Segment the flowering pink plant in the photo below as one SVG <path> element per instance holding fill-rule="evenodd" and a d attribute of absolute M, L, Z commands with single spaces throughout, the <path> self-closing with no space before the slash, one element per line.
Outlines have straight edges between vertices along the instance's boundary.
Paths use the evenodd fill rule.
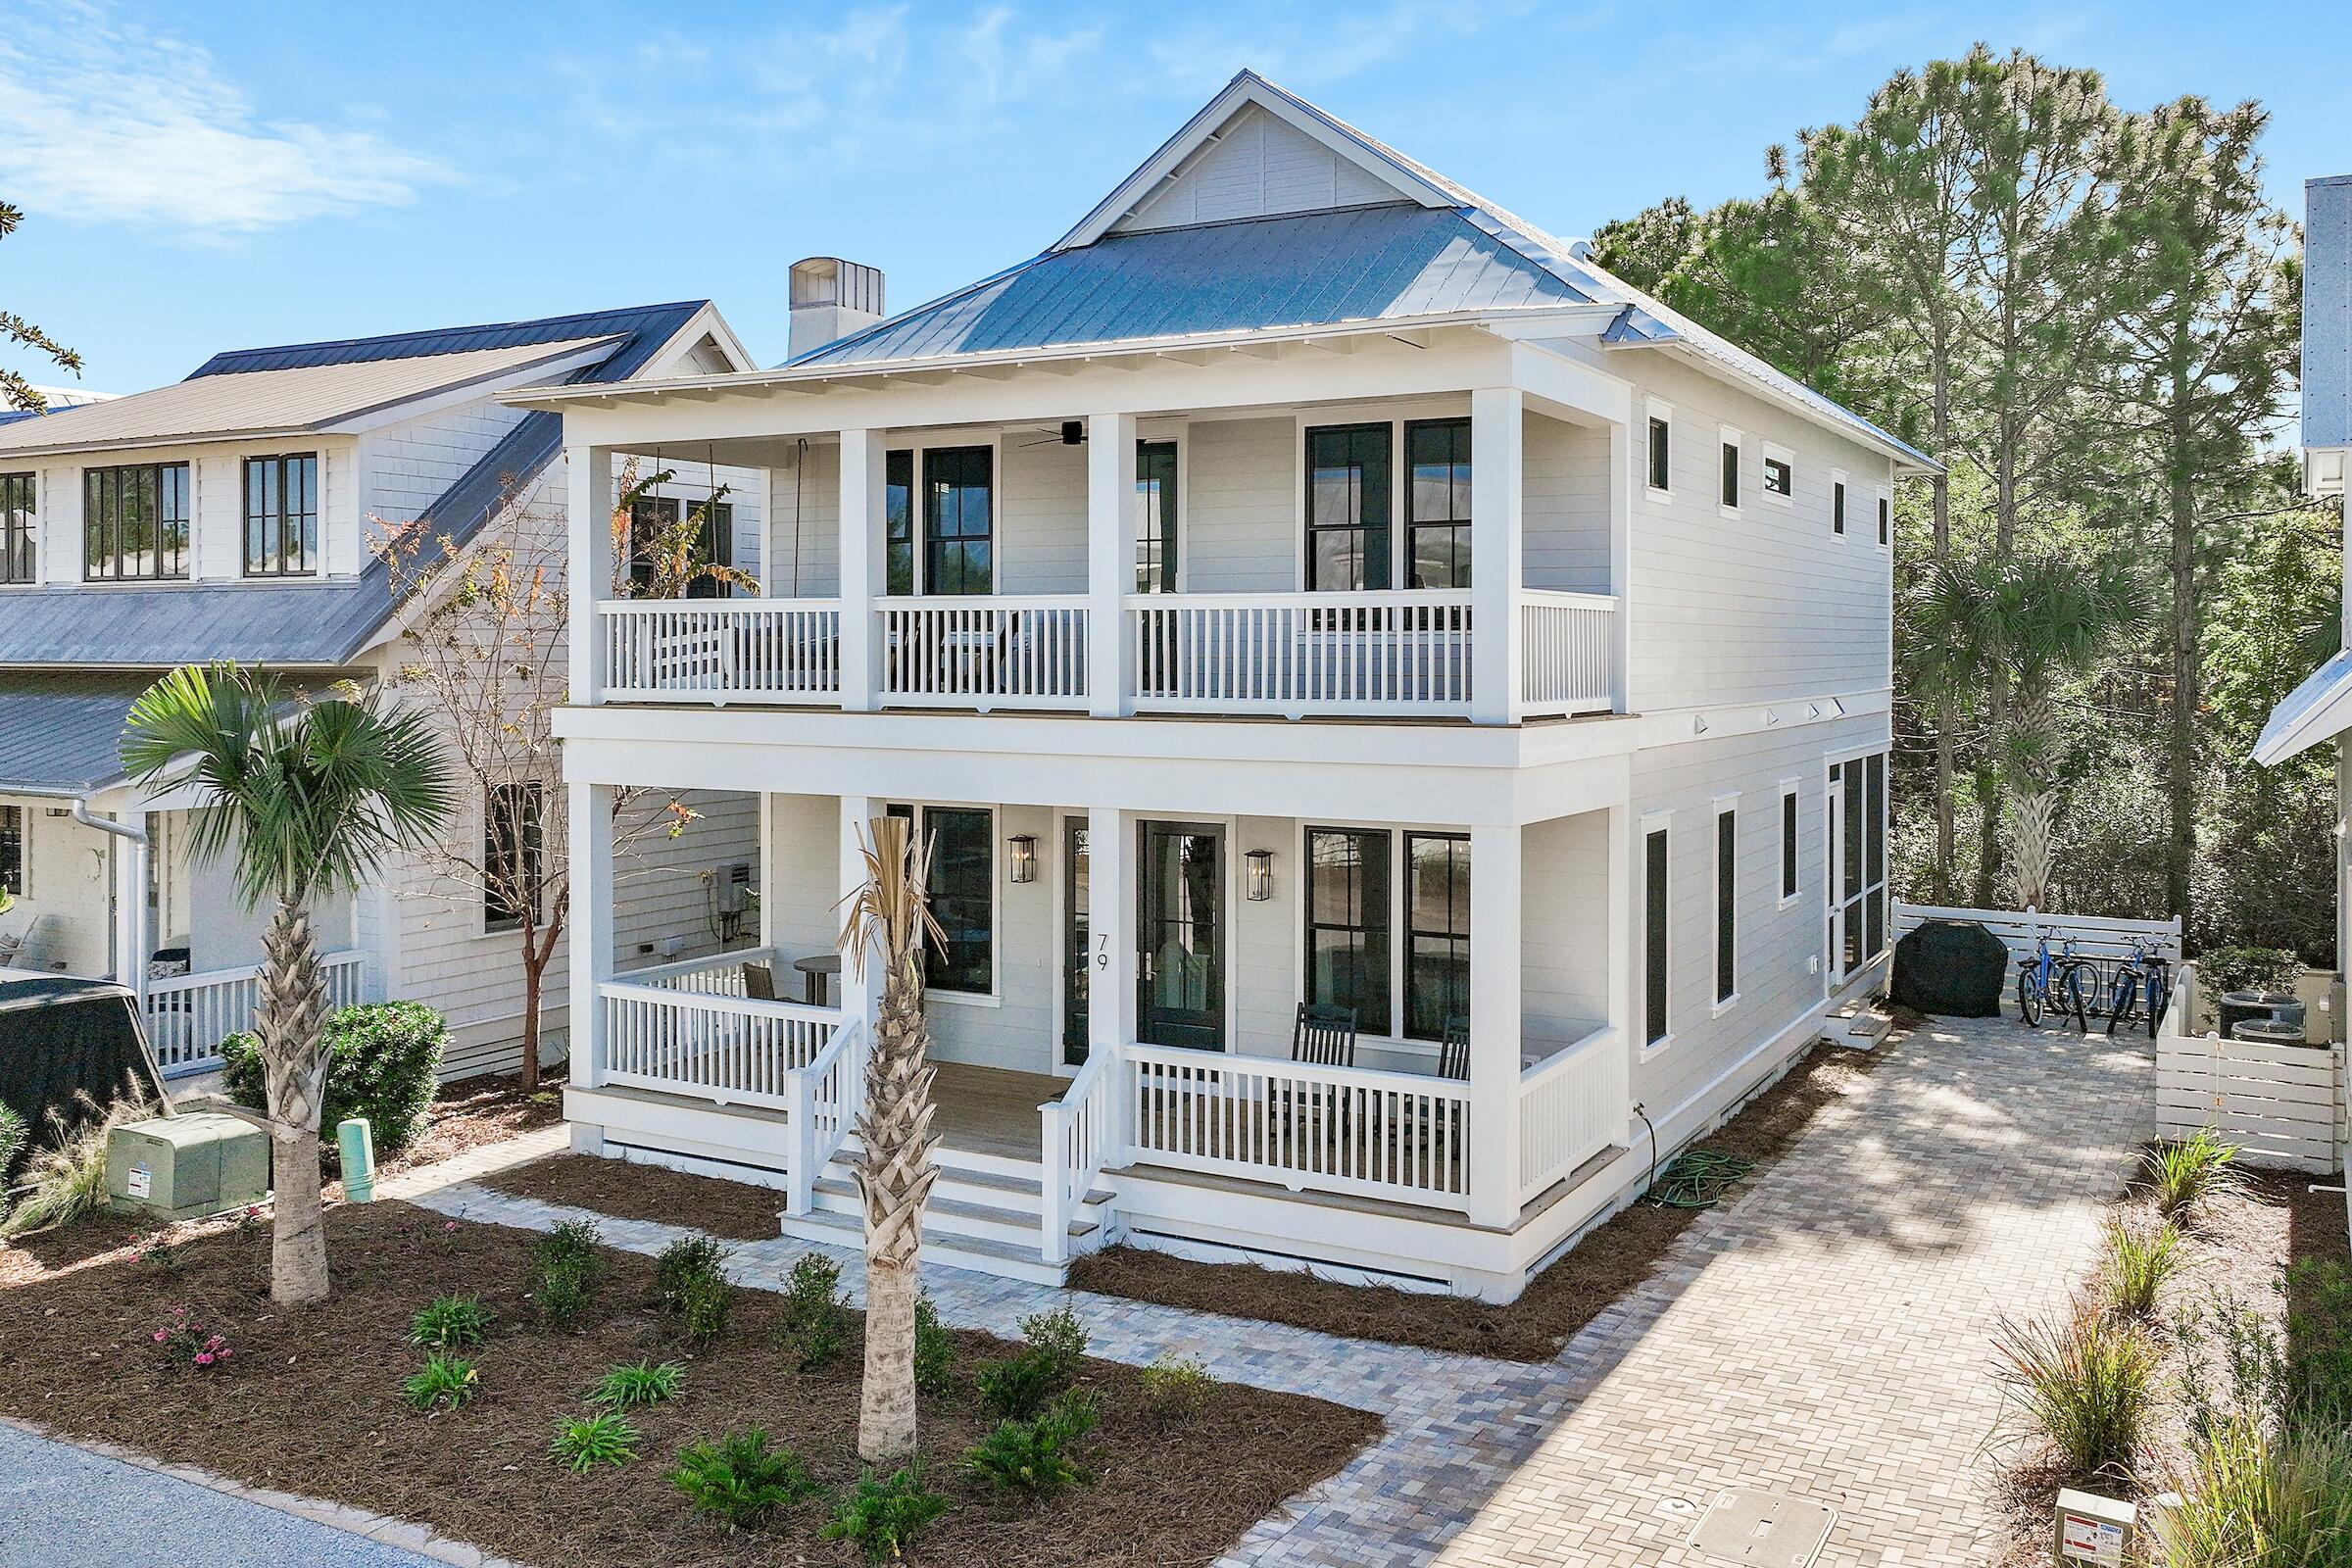
<path fill-rule="evenodd" d="M 169 1363 L 203 1369 L 213 1368 L 230 1357 L 232 1350 L 223 1335 L 195 1320 L 186 1306 L 173 1306 L 163 1324 L 152 1331 L 151 1340 Z"/>

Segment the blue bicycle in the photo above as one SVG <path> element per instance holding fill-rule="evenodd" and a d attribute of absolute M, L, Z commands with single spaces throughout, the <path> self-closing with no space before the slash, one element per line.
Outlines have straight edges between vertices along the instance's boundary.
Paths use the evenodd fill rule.
<path fill-rule="evenodd" d="M 2068 940 L 2059 954 L 2053 955 L 2050 944 L 2053 927 L 2035 927 L 2035 951 L 2034 956 L 2020 960 L 2017 984 L 2017 998 L 2021 1016 L 2029 1027 L 2038 1027 L 2046 1011 L 2074 1015 L 2080 1030 L 2087 1035 L 2087 1009 L 2082 980 L 2082 961 L 2075 956 L 2073 940 Z"/>
<path fill-rule="evenodd" d="M 2113 984 L 2113 995 L 2109 1017 L 2109 1034 L 2112 1038 L 2119 1027 L 2144 1018 L 2149 1039 L 2155 1038 L 2172 997 L 2172 966 L 2154 943 L 2132 939 L 2133 956 L 2121 964 Z"/>

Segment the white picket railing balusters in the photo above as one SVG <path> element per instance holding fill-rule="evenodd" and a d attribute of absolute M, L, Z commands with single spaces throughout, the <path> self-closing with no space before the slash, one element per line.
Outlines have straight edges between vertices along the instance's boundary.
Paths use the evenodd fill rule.
<path fill-rule="evenodd" d="M 1417 591 L 1142 595 L 1127 600 L 1136 706 L 1153 710 L 1263 711 L 1300 717 L 1310 713 L 1466 712 L 1471 699 L 1471 602 L 1468 592 Z"/>
<path fill-rule="evenodd" d="M 1084 596 L 945 596 L 891 599 L 876 606 L 883 651 L 882 696 L 886 703 L 989 710 L 996 707 L 1080 708 L 1088 702 L 1087 638 L 1088 602 Z"/>
<path fill-rule="evenodd" d="M 1619 602 L 1612 596 L 1528 589 L 1522 592 L 1520 676 L 1523 710 L 1531 715 L 1608 710 L 1613 708 L 1616 683 L 1615 624 Z"/>
<path fill-rule="evenodd" d="M 1116 1155 L 1112 1148 L 1114 1103 L 1112 1098 L 1119 1085 L 1121 1069 L 1113 1053 L 1095 1051 L 1070 1082 L 1061 1099 L 1041 1103 L 1043 1169 L 1042 1253 L 1047 1263 L 1061 1263 L 1069 1258 L 1069 1227 L 1097 1178 Z"/>
<path fill-rule="evenodd" d="M 1519 1081 L 1517 1113 L 1520 1125 L 1519 1199 L 1522 1204 L 1625 1136 L 1629 1104 L 1628 1064 L 1617 1030 L 1604 1026 L 1525 1068 Z"/>
<path fill-rule="evenodd" d="M 837 702 L 842 688 L 839 647 L 841 605 L 837 600 L 712 599 L 605 601 L 595 607 L 606 630 L 602 696 L 609 701 L 676 701 L 689 698 L 779 704 L 828 705 Z"/>
<path fill-rule="evenodd" d="M 719 1103 L 790 1108 L 792 1090 L 787 1078 L 817 1055 L 845 1018 L 839 1009 L 666 988 L 662 985 L 612 981 L 599 988 L 605 1004 L 604 1081 L 614 1085 L 695 1095 Z"/>
<path fill-rule="evenodd" d="M 255 1028 L 261 967 L 257 964 L 149 981 L 144 1011 L 147 1036 L 160 1069 L 172 1075 L 202 1071 L 220 1064 L 220 1043 L 228 1036 Z M 319 961 L 325 977 L 330 1010 L 366 1001 L 366 955 L 352 950 L 324 955 Z"/>
<path fill-rule="evenodd" d="M 862 1109 L 868 1046 L 862 1019 L 847 1018 L 834 1031 L 828 1043 L 808 1063 L 790 1074 L 789 1131 L 793 1152 L 788 1171 L 787 1212 L 798 1217 L 809 1213 L 813 1205 L 813 1187 L 817 1175 L 841 1150 Z"/>
<path fill-rule="evenodd" d="M 1136 1160 L 1278 1183 L 1290 1189 L 1351 1194 L 1465 1210 L 1468 1206 L 1469 1086 L 1463 1082 L 1399 1072 L 1326 1066 L 1132 1044 L 1124 1049 L 1129 1146 Z"/>

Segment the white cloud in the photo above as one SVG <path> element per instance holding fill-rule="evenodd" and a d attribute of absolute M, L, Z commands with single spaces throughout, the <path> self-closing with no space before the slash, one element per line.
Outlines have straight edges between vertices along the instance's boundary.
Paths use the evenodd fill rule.
<path fill-rule="evenodd" d="M 368 129 L 260 117 L 242 89 L 222 75 L 207 49 L 181 38 L 119 21 L 94 4 L 46 7 L 38 21 L 20 7 L 0 40 L 0 190 L 28 211 L 88 222 L 133 222 L 175 230 L 183 237 L 215 241 L 323 216 L 407 204 L 422 185 L 456 182 L 456 172 Z"/>

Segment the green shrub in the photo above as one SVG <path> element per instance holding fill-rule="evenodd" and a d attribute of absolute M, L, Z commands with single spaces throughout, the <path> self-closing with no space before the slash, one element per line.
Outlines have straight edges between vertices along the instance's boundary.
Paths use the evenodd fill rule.
<path fill-rule="evenodd" d="M 954 1335 L 941 1323 L 934 1305 L 925 1293 L 916 1299 L 914 1331 L 914 1383 L 920 1394 L 944 1395 L 954 1387 L 956 1345 Z"/>
<path fill-rule="evenodd" d="M 573 1220 L 561 1223 L 534 1245 L 533 1255 L 538 1270 L 532 1294 L 544 1320 L 554 1327 L 566 1328 L 575 1322 L 588 1303 L 602 1267 L 598 1250 L 601 1233 L 593 1220 Z"/>
<path fill-rule="evenodd" d="M 1198 1358 L 1162 1355 L 1142 1370 L 1140 1380 L 1144 1394 L 1156 1411 L 1169 1417 L 1189 1417 L 1200 1411 L 1220 1386 Z"/>
<path fill-rule="evenodd" d="M 686 1332 L 693 1341 L 706 1344 L 716 1339 L 723 1332 L 730 1317 L 735 1295 L 734 1288 L 723 1276 L 714 1273 L 691 1277 L 685 1285 L 681 1306 Z"/>
<path fill-rule="evenodd" d="M 2201 992 L 2214 998 L 2230 992 L 2290 992 L 2301 968 L 2297 956 L 2291 950 L 2255 947 L 2227 947 L 2207 950 L 2196 957 Z"/>
<path fill-rule="evenodd" d="M 782 1311 L 774 1326 L 775 1343 L 794 1359 L 798 1371 L 813 1370 L 828 1361 L 842 1346 L 853 1317 L 846 1293 L 840 1289 L 840 1264 L 813 1252 L 797 1259 L 790 1272 L 783 1295 Z"/>
<path fill-rule="evenodd" d="M 2207 1302 L 2188 1304 L 2174 1329 L 2181 1354 L 2180 1390 L 2185 1426 L 2198 1444 L 2217 1437 L 2233 1422 L 2270 1422 L 2288 1402 L 2287 1359 L 2279 1336 L 2262 1314 L 2234 1294 L 2224 1290 Z"/>
<path fill-rule="evenodd" d="M 33 1152 L 24 1168 L 26 1190 L 0 1225 L 0 1236 L 12 1237 L 65 1229 L 102 1210 L 107 1205 L 107 1147 L 111 1130 L 145 1115 L 145 1104 L 124 1101 L 104 1116 L 84 1124 L 76 1132 L 65 1133 L 63 1120 L 52 1112 L 50 1144 Z"/>
<path fill-rule="evenodd" d="M 2003 1322 L 1996 1344 L 2002 1362 L 2000 1378 L 2022 1413 L 2027 1435 L 2042 1439 L 2058 1453 L 2076 1480 L 2127 1481 L 2156 1401 L 2157 1348 L 2143 1330 L 2078 1301 L 2063 1318 Z"/>
<path fill-rule="evenodd" d="M 1032 1348 L 1025 1348 L 1003 1360 L 982 1365 L 975 1375 L 975 1383 L 987 1410 L 1001 1419 L 1021 1420 L 1032 1418 L 1060 1388 L 1053 1358 Z"/>
<path fill-rule="evenodd" d="M 2212 1130 L 2202 1128 L 2189 1139 L 2159 1142 L 2142 1152 L 2140 1181 L 2152 1194 L 2160 1212 L 2169 1219 L 2182 1217 L 2205 1198 L 2234 1189 L 2239 1181 L 2232 1163 L 2239 1150 L 2222 1141 Z"/>
<path fill-rule="evenodd" d="M 662 1305 L 672 1312 L 683 1311 L 688 1285 L 693 1279 L 719 1276 L 729 1251 L 713 1239 L 702 1236 L 690 1236 L 676 1241 L 662 1250 L 657 1258 L 656 1287 Z"/>
<path fill-rule="evenodd" d="M 423 1368 L 404 1382 L 402 1392 L 407 1402 L 418 1411 L 435 1412 L 455 1409 L 470 1401 L 478 1391 L 478 1371 L 470 1359 L 434 1350 L 429 1356 Z"/>
<path fill-rule="evenodd" d="M 2150 1321 L 2156 1315 L 2159 1294 L 2181 1263 L 2180 1231 L 2168 1220 L 2149 1232 L 2111 1218 L 2104 1229 L 2106 1255 L 2102 1270 L 2111 1308 L 2128 1317 Z"/>
<path fill-rule="evenodd" d="M 1067 1305 L 1032 1315 L 1019 1321 L 1023 1339 L 1030 1349 L 1047 1358 L 1056 1384 L 1065 1384 L 1077 1375 L 1089 1344 L 1089 1334 Z"/>
<path fill-rule="evenodd" d="M 872 1564 L 903 1558 L 907 1544 L 951 1506 L 946 1497 L 928 1489 L 913 1470 L 900 1470 L 882 1482 L 868 1474 L 862 1478 L 855 1492 L 840 1500 L 833 1514 L 820 1531 L 820 1539 L 847 1542 L 857 1546 Z"/>
<path fill-rule="evenodd" d="M 466 1347 L 480 1344 L 493 1317 L 474 1297 L 450 1295 L 437 1298 L 415 1314 L 407 1341 L 414 1345 L 435 1348 Z"/>
<path fill-rule="evenodd" d="M 595 1220 L 579 1219 L 561 1222 L 534 1244 L 533 1254 L 542 1267 L 570 1265 L 592 1272 L 600 1262 L 601 1230 Z"/>
<path fill-rule="evenodd" d="M 983 1441 L 966 1451 L 962 1466 L 966 1474 L 998 1490 L 1024 1492 L 1042 1498 L 1072 1485 L 1091 1484 L 1093 1477 L 1071 1457 L 1075 1446 L 1100 1423 L 1092 1399 L 1081 1390 L 1071 1390 L 1032 1421 L 1002 1421 Z"/>
<path fill-rule="evenodd" d="M 2286 1372 L 2288 1413 L 2292 1418 L 2352 1432 L 2352 1273 L 2341 1260 L 2307 1258 L 2293 1264 L 2284 1282 L 2288 1299 Z"/>
<path fill-rule="evenodd" d="M 2338 1568 L 2352 1560 L 2352 1433 L 2315 1429 L 2279 1431 L 2240 1418 L 2197 1439 L 2185 1472 L 2172 1481 L 2183 1502 L 2155 1512 L 2155 1531 L 2167 1568 L 2242 1568 L 2275 1564 L 2284 1568 Z"/>
<path fill-rule="evenodd" d="M 396 1154 L 413 1143 L 423 1127 L 425 1109 L 432 1101 L 448 1034 L 444 1019 L 430 1008 L 412 1001 L 358 1004 L 337 1009 L 326 1020 L 322 1036 L 330 1057 L 319 1123 L 331 1147 L 334 1126 L 355 1115 L 369 1120 L 373 1145 L 379 1155 Z M 233 1102 L 257 1110 L 266 1109 L 266 1087 L 257 1037 L 241 1032 L 221 1042 L 224 1091 Z"/>
<path fill-rule="evenodd" d="M 681 1386 L 683 1367 L 673 1362 L 655 1364 L 648 1359 L 635 1364 L 615 1366 L 603 1375 L 589 1397 L 591 1403 L 617 1410 L 661 1402 L 676 1396 Z"/>
<path fill-rule="evenodd" d="M 755 1528 L 777 1510 L 794 1505 L 820 1490 L 802 1459 L 789 1447 L 770 1448 L 768 1433 L 756 1426 L 713 1443 L 698 1442 L 687 1446 L 668 1477 L 698 1510 L 715 1516 L 731 1529 Z"/>
<path fill-rule="evenodd" d="M 8 1104 L 0 1102 L 0 1217 L 5 1215 L 8 1200 L 8 1190 L 13 1184 L 17 1166 L 28 1143 L 28 1131 L 23 1118 Z"/>
<path fill-rule="evenodd" d="M 583 1474 L 601 1462 L 620 1467 L 636 1459 L 640 1435 L 632 1423 L 618 1413 L 610 1410 L 583 1417 L 566 1419 L 561 1423 L 551 1446 L 556 1461 Z"/>

